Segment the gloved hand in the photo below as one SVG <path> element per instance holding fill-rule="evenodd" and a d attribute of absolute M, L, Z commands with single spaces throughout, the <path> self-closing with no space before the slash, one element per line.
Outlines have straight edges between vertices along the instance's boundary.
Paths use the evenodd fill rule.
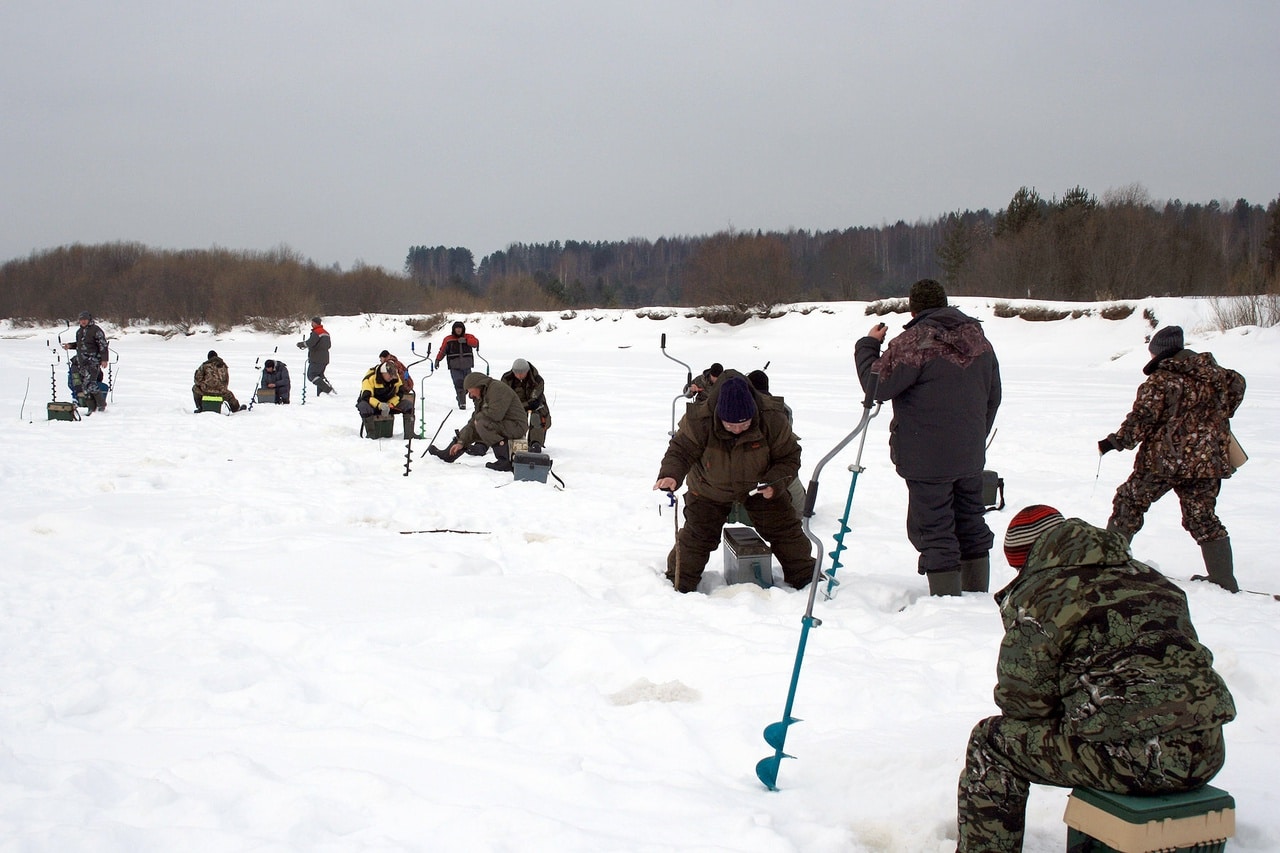
<path fill-rule="evenodd" d="M 1098 442 L 1098 447 L 1100 455 L 1104 455 L 1108 452 L 1118 449 L 1111 441 L 1110 437 L 1106 437 Z"/>
<path fill-rule="evenodd" d="M 306 348 L 306 343 L 304 342 L 297 342 L 297 348 L 302 349 Z"/>
<path fill-rule="evenodd" d="M 385 402 L 381 402 L 378 407 L 380 414 L 384 416 L 389 415 L 390 411 L 390 407 L 389 403 Z"/>

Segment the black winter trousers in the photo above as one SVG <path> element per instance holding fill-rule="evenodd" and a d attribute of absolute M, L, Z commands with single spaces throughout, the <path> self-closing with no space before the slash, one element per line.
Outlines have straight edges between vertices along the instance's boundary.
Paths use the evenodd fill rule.
<path fill-rule="evenodd" d="M 984 513 L 982 472 L 973 475 L 943 482 L 906 480 L 909 495 L 906 525 L 909 540 L 919 553 L 918 572 L 922 573 L 957 571 L 962 560 L 979 558 L 988 555 L 994 541 L 994 535 L 985 522 Z"/>
<path fill-rule="evenodd" d="M 797 590 L 807 586 L 812 579 L 814 560 L 810 543 L 795 512 L 787 492 L 780 491 L 771 500 L 759 495 L 749 497 L 742 503 L 754 528 L 771 547 L 782 568 L 786 583 Z M 710 555 L 720 544 L 722 529 L 734 504 L 709 500 L 688 492 L 685 498 L 685 523 L 668 558 L 667 576 L 680 592 L 694 592 L 698 586 Z"/>

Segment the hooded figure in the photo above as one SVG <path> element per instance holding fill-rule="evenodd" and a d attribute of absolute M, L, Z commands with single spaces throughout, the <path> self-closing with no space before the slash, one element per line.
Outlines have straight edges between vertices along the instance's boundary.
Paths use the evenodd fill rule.
<path fill-rule="evenodd" d="M 467 446 L 477 442 L 494 450 L 496 460 L 485 465 L 494 470 L 509 471 L 513 469 L 510 455 L 509 440 L 523 437 L 528 429 L 525 409 L 515 392 L 505 384 L 478 372 L 470 372 L 464 380 L 464 390 L 474 401 L 474 411 L 470 420 L 458 433 L 452 445 L 446 450 L 440 450 L 433 445 L 428 448 L 429 452 L 447 462 L 453 462 L 464 452 Z"/>
<path fill-rule="evenodd" d="M 442 340 L 434 362 L 438 367 L 440 362 L 447 359 L 446 364 L 450 372 L 454 385 L 458 408 L 465 409 L 467 395 L 462 383 L 474 366 L 474 354 L 479 346 L 478 338 L 467 333 L 465 325 L 460 321 L 454 321 L 450 333 Z"/>
<path fill-rule="evenodd" d="M 972 730 L 958 787 L 958 849 L 961 853 L 1021 851 L 1029 785 L 1084 786 L 1114 793 L 1148 795 L 1192 790 L 1210 781 L 1226 760 L 1221 726 L 1235 717 L 1233 698 L 1213 667 L 1213 654 L 1198 641 L 1183 592 L 1152 568 L 1131 558 L 1124 538 L 1078 519 L 1066 519 L 1051 506 L 1027 506 L 1010 521 L 1004 551 L 1018 576 L 995 596 L 1006 631 L 999 650 L 994 698 L 1002 714 L 982 720 Z"/>

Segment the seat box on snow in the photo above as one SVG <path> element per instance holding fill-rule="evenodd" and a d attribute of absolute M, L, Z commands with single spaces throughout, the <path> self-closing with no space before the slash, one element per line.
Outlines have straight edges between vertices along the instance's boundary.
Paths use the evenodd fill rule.
<path fill-rule="evenodd" d="M 201 400 L 201 412 L 221 412 L 224 400 L 222 396 L 204 395 Z"/>
<path fill-rule="evenodd" d="M 52 401 L 47 404 L 47 420 L 56 420 L 73 421 L 78 419 L 78 415 L 75 404 L 70 402 Z"/>
<path fill-rule="evenodd" d="M 273 388 L 259 388 L 256 392 L 256 403 L 275 403 L 276 395 L 276 390 Z"/>
<path fill-rule="evenodd" d="M 772 587 L 772 550 L 753 529 L 745 527 L 725 527 L 723 531 L 724 575 L 726 584 L 753 583 L 764 588 Z"/>
<path fill-rule="evenodd" d="M 378 415 L 364 418 L 364 428 L 366 437 L 371 439 L 388 438 L 392 437 L 394 429 L 394 416 L 390 415 Z"/>
<path fill-rule="evenodd" d="M 548 478 L 552 462 L 548 454 L 528 452 L 516 452 L 512 458 L 513 472 L 515 480 L 533 481 L 545 483 Z"/>

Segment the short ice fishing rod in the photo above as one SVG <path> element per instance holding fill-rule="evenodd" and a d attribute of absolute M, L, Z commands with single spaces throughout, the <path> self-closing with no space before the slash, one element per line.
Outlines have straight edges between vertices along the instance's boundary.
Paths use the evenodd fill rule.
<path fill-rule="evenodd" d="M 842 439 L 815 467 L 806 491 L 803 525 L 805 535 L 817 548 L 813 576 L 810 584 L 806 610 L 802 620 L 802 627 L 782 719 L 765 727 L 763 735 L 767 744 L 775 749 L 775 754 L 760 760 L 756 766 L 757 777 L 770 790 L 777 790 L 777 777 L 782 759 L 794 757 L 784 753 L 785 741 L 789 727 L 800 720 L 791 716 L 809 630 L 820 625 L 822 621 L 812 616 L 819 582 L 823 578 L 822 565 L 823 545 L 809 529 L 816 502 L 820 474 L 825 465 L 857 436 L 862 435 L 865 444 L 865 432 L 870 420 L 878 414 L 881 405 L 874 400 L 877 378 L 873 373 L 863 403 L 864 412 L 855 429 Z M 855 484 L 857 472 L 855 465 Z M 853 489 L 851 485 L 850 502 Z"/>
<path fill-rule="evenodd" d="M 660 348 L 664 356 L 669 359 L 686 368 L 686 381 L 681 393 L 674 398 L 672 402 L 671 428 L 669 435 L 674 436 L 676 432 L 676 413 L 678 402 L 682 399 L 688 397 L 691 384 L 692 386 L 693 379 L 691 367 L 686 363 L 670 355 L 666 350 L 666 333 L 661 333 Z"/>

